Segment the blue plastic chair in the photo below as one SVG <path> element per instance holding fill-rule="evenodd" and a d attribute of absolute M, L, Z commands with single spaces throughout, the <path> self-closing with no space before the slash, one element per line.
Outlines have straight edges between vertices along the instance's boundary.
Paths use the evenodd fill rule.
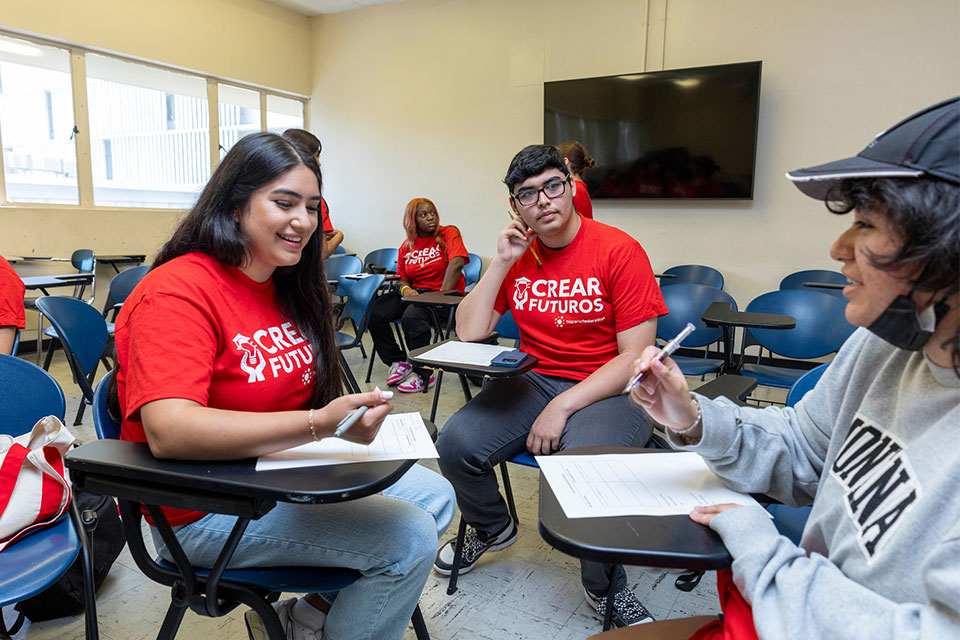
<path fill-rule="evenodd" d="M 714 268 L 702 265 L 680 265 L 668 269 L 663 273 L 675 276 L 670 278 L 661 278 L 660 283 L 661 288 L 665 286 L 671 286 L 681 284 L 701 284 L 711 286 L 722 290 L 724 280 L 722 274 Z"/>
<path fill-rule="evenodd" d="M 341 244 L 336 247 L 334 251 L 334 255 L 340 254 L 344 254 L 346 253 L 346 249 Z"/>
<path fill-rule="evenodd" d="M 340 363 L 350 390 L 358 394 L 361 390 L 343 354 L 344 350 L 361 346 L 363 336 L 368 326 L 372 304 L 378 290 L 383 283 L 385 277 L 381 274 L 369 276 L 358 281 L 351 289 L 346 302 L 346 307 L 351 317 L 356 323 L 355 335 L 337 332 L 336 336 L 340 350 Z"/>
<path fill-rule="evenodd" d="M 788 315 L 796 320 L 795 328 L 787 330 L 761 329 L 746 329 L 744 335 L 744 354 L 749 346 L 758 345 L 777 355 L 790 359 L 802 360 L 822 357 L 836 352 L 856 328 L 845 319 L 846 300 L 819 291 L 808 289 L 788 289 L 764 294 L 751 301 L 745 311 Z M 803 369 L 759 364 L 759 356 L 757 364 L 743 364 L 739 374 L 756 378 L 759 384 L 790 389 L 807 371 Z"/>
<path fill-rule="evenodd" d="M 701 284 L 679 284 L 661 289 L 669 313 L 657 319 L 657 337 L 666 341 L 673 339 L 685 326 L 689 321 L 697 328 L 683 343 L 683 348 L 694 348 L 705 347 L 722 339 L 722 329 L 718 327 L 711 328 L 706 326 L 701 319 L 703 313 L 713 302 L 729 302 L 734 312 L 738 307 L 732 296 L 715 287 Z M 704 357 L 672 356 L 684 374 L 690 376 L 702 376 L 708 373 L 718 372 L 723 366 L 724 359 L 708 358 L 705 349 Z"/>
<path fill-rule="evenodd" d="M 363 263 L 357 256 L 335 255 L 328 258 L 324 261 L 324 267 L 327 280 L 338 280 L 339 282 L 334 295 L 344 299 L 348 294 L 349 290 L 352 286 L 354 281 L 346 280 L 340 276 L 362 273 L 363 267 Z"/>
<path fill-rule="evenodd" d="M 14 340 L 11 349 L 11 355 L 15 356 L 17 355 L 20 341 L 20 328 L 16 328 L 14 336 Z"/>
<path fill-rule="evenodd" d="M 803 283 L 810 282 L 820 282 L 832 284 L 848 284 L 849 280 L 842 273 L 829 270 L 813 269 L 815 270 L 803 270 L 792 273 L 782 279 L 779 286 L 779 290 L 794 289 L 814 290 L 843 298 L 842 291 L 837 289 L 817 288 L 805 287 Z"/>
<path fill-rule="evenodd" d="M 46 590 L 73 564 L 81 550 L 82 543 L 72 516 L 76 516 L 71 505 L 71 515 L 65 514 L 52 525 L 37 531 L 8 546 L 2 553 L 0 565 L 0 607 L 25 600 Z M 65 412 L 65 397 L 58 383 L 49 373 L 26 361 L 12 356 L 0 354 L 0 433 L 17 436 L 27 432 L 43 417 L 52 414 L 63 420 Z M 89 596 L 86 603 L 87 638 L 97 638 L 95 600 Z M 5 627 L 0 619 L 0 631 Z"/>
<path fill-rule="evenodd" d="M 805 524 L 811 510 L 811 506 L 793 507 L 781 504 L 767 505 L 767 510 L 773 515 L 775 526 L 781 534 L 787 537 L 796 544 L 799 544 Z M 831 363 L 826 363 L 808 371 L 792 386 L 786 400 L 786 405 L 791 408 L 808 392 L 814 387 Z"/>
<path fill-rule="evenodd" d="M 518 348 L 520 344 L 520 331 L 518 326 L 512 315 L 511 311 L 507 310 L 498 321 L 493 330 L 502 338 L 514 341 L 514 347 Z"/>
<path fill-rule="evenodd" d="M 51 296 L 47 296 L 36 299 L 37 308 L 51 323 L 59 336 L 75 381 L 83 392 L 83 399 L 80 403 L 74 425 L 80 425 L 85 407 L 93 401 L 93 384 L 98 363 L 103 355 L 108 339 L 107 323 L 99 312 L 89 305 L 75 298 Z M 53 353 L 52 349 L 47 353 L 43 368 L 47 370 L 50 365 Z"/>
<path fill-rule="evenodd" d="M 480 280 L 482 269 L 482 259 L 476 253 L 468 253 L 469 261 L 463 268 L 462 271 L 465 281 L 465 291 L 469 291 Z"/>
<path fill-rule="evenodd" d="M 398 262 L 398 248 L 381 248 L 373 251 L 367 254 L 363 261 L 364 268 L 369 272 L 371 265 L 382 267 L 389 271 L 396 271 Z"/>
<path fill-rule="evenodd" d="M 272 601 L 270 594 L 279 594 L 283 592 L 308 593 L 332 593 L 351 585 L 361 578 L 362 574 L 357 570 L 335 567 L 311 567 L 285 566 L 276 567 L 224 570 L 219 580 L 220 584 L 227 588 L 234 585 L 252 588 L 265 595 L 266 601 Z M 131 554 L 140 569 L 153 580 L 169 586 L 180 579 L 176 565 L 159 556 L 151 561 L 142 536 L 142 511 L 138 509 L 121 509 L 125 533 Z M 120 438 L 121 427 L 110 415 L 107 409 L 107 389 L 115 373 L 111 371 L 98 382 L 93 409 L 95 427 L 99 438 Z M 418 640 L 430 640 L 419 604 L 414 611 L 412 621 Z M 170 605 L 161 635 L 165 629 L 170 632 L 169 638 L 174 636 L 181 620 L 169 630 L 167 625 L 172 613 L 179 613 L 182 619 L 183 609 L 174 612 L 175 604 Z M 226 606 L 222 612 L 218 607 L 211 608 L 204 614 L 214 616 L 223 615 L 231 610 L 233 606 Z M 206 579 L 211 575 L 208 568 L 192 567 L 196 576 Z"/>

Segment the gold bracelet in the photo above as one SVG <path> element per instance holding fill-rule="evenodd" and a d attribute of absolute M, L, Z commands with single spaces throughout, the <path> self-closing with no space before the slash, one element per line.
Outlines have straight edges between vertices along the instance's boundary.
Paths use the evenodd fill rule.
<path fill-rule="evenodd" d="M 401 287 L 400 292 L 401 297 L 405 296 L 404 295 L 404 290 L 407 289 L 411 289 L 413 288 L 407 285 L 405 285 Z"/>
<path fill-rule="evenodd" d="M 320 442 L 320 439 L 317 434 L 315 428 L 313 416 L 314 412 L 314 408 L 310 408 L 308 415 L 308 422 L 309 428 L 314 440 L 317 442 Z"/>

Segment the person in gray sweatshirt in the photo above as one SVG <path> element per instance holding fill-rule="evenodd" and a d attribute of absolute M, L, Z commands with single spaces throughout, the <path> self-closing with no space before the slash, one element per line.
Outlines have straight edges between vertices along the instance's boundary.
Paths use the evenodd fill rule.
<path fill-rule="evenodd" d="M 799 547 L 778 533 L 764 509 L 727 504 L 696 508 L 689 517 L 719 533 L 731 556 L 733 583 L 751 606 L 756 634 L 763 639 L 960 639 L 960 238 L 960 99 L 952 99 L 927 108 L 883 132 L 858 156 L 786 174 L 803 193 L 825 201 L 833 213 L 853 212 L 852 223 L 829 250 L 851 282 L 844 290 L 847 320 L 860 327 L 846 342 L 817 385 L 793 408 L 749 408 L 692 394 L 674 361 L 655 362 L 656 348 L 648 347 L 636 368 L 653 372 L 631 395 L 666 431 L 673 446 L 697 452 L 733 489 L 766 494 L 792 506 L 813 504 Z M 690 637 L 691 627 L 675 635 L 642 635 L 657 632 L 651 624 L 623 637 Z"/>

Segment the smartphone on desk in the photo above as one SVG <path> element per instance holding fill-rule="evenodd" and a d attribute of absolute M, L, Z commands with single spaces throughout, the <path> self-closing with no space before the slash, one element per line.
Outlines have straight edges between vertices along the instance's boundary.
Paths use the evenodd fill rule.
<path fill-rule="evenodd" d="M 519 366 L 527 356 L 526 353 L 515 350 L 503 352 L 494 357 L 491 361 L 491 366 L 514 367 Z"/>

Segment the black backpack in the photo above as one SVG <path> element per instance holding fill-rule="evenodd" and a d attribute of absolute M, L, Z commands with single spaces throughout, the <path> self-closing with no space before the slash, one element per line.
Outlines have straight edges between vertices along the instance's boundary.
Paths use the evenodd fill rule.
<path fill-rule="evenodd" d="M 93 569 L 95 586 L 98 590 L 125 544 L 125 537 L 116 502 L 112 497 L 86 492 L 76 492 L 75 499 L 81 515 L 88 510 L 96 513 L 96 528 L 88 534 L 93 542 Z M 72 565 L 55 583 L 39 594 L 17 604 L 16 609 L 32 621 L 36 622 L 83 613 L 85 603 L 82 568 L 82 559 L 79 555 Z"/>

